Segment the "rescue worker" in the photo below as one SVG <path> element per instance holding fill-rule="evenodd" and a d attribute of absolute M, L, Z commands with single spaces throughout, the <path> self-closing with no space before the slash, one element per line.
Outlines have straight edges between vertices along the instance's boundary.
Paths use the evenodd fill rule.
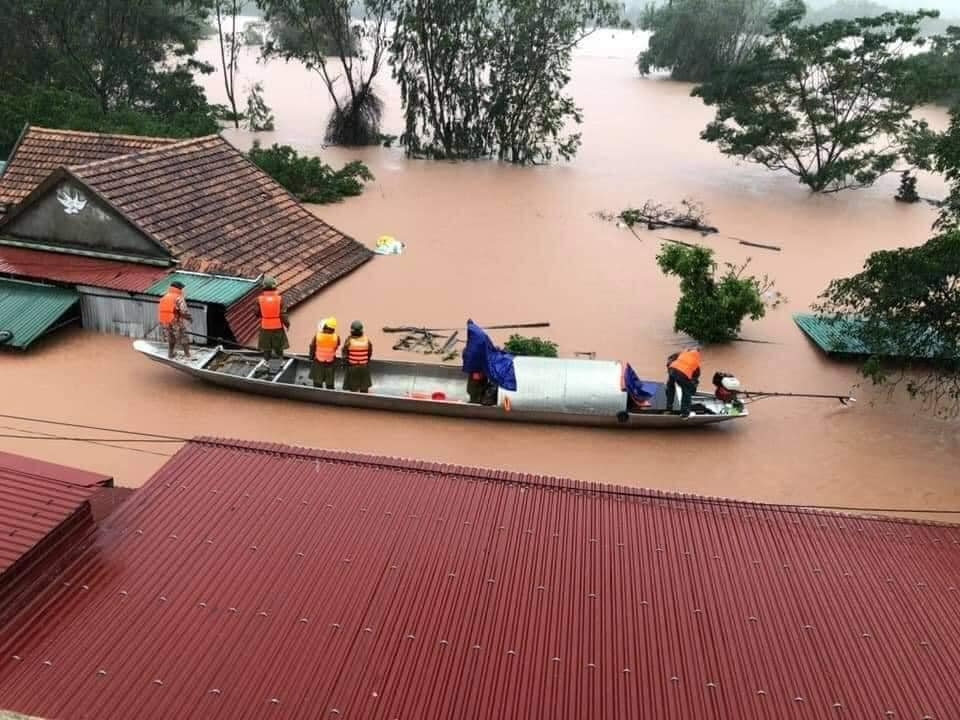
<path fill-rule="evenodd" d="M 349 338 L 344 342 L 342 354 L 346 361 L 346 367 L 343 390 L 366 393 L 372 385 L 372 380 L 369 368 L 369 363 L 372 356 L 372 344 L 364 334 L 363 324 L 356 320 L 351 323 L 351 333 Z"/>
<path fill-rule="evenodd" d="M 481 404 L 489 382 L 487 376 L 482 372 L 471 372 L 468 377 L 467 390 L 469 397 L 469 402 L 475 404 Z"/>
<path fill-rule="evenodd" d="M 276 281 L 270 277 L 263 277 L 262 284 L 264 289 L 259 297 L 255 312 L 260 322 L 260 329 L 258 341 L 258 348 L 263 354 L 265 359 L 269 365 L 273 358 L 282 359 L 284 351 L 289 348 L 289 344 L 286 332 L 290 325 L 286 310 L 283 304 L 282 295 L 278 293 Z"/>
<path fill-rule="evenodd" d="M 159 303 L 158 310 L 158 320 L 168 343 L 168 356 L 171 360 L 175 357 L 177 344 L 182 347 L 186 359 L 190 359 L 190 342 L 186 324 L 193 319 L 187 306 L 183 290 L 185 285 L 179 281 L 173 281 Z"/>
<path fill-rule="evenodd" d="M 682 392 L 680 415 L 685 419 L 690 416 L 692 400 L 697 387 L 701 371 L 701 356 L 700 347 L 697 346 L 672 355 L 667 359 L 668 377 L 665 390 L 667 408 L 667 412 L 671 412 L 673 408 L 676 390 L 678 384 Z"/>
<path fill-rule="evenodd" d="M 309 355 L 313 360 L 311 371 L 311 378 L 315 387 L 323 387 L 331 390 L 335 389 L 335 371 L 336 353 L 341 343 L 340 337 L 336 333 L 337 322 L 336 318 L 332 317 L 321 321 L 318 326 L 318 331 L 311 341 L 309 349 Z"/>

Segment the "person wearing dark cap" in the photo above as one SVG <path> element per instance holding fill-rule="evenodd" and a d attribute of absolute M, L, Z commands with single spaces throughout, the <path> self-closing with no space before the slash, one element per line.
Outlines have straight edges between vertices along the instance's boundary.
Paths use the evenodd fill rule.
<path fill-rule="evenodd" d="M 290 347 L 286 332 L 290 325 L 282 296 L 277 290 L 277 283 L 272 277 L 263 277 L 262 284 L 264 289 L 259 297 L 255 312 L 260 323 L 258 346 L 269 366 L 274 358 L 282 359 L 284 351 Z"/>
<path fill-rule="evenodd" d="M 365 335 L 362 323 L 356 320 L 351 323 L 351 334 L 344 344 L 342 352 L 343 356 L 346 361 L 346 368 L 343 386 L 344 390 L 363 393 L 367 393 L 372 385 L 372 380 L 369 365 L 372 354 L 372 344 Z"/>
<path fill-rule="evenodd" d="M 173 281 L 160 301 L 158 309 L 158 321 L 163 333 L 167 337 L 168 347 L 168 356 L 171 360 L 175 357 L 177 344 L 182 347 L 186 359 L 190 359 L 190 347 L 189 336 L 186 323 L 192 320 L 184 295 L 184 284 L 179 281 Z"/>

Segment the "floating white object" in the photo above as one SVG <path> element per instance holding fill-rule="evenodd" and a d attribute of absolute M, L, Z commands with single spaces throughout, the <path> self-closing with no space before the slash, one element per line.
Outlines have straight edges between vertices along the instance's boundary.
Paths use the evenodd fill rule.
<path fill-rule="evenodd" d="M 404 243 L 391 236 L 383 235 L 377 239 L 374 252 L 381 255 L 401 255 L 405 249 Z"/>

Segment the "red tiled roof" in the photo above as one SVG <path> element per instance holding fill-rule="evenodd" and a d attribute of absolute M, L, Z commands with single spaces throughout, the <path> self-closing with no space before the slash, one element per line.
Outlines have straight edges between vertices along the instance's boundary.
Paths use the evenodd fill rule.
<path fill-rule="evenodd" d="M 121 262 L 69 254 L 33 250 L 0 245 L 0 274 L 26 279 L 43 280 L 98 287 L 131 292 L 142 292 L 167 275 L 168 271 L 162 268 L 132 263 Z"/>
<path fill-rule="evenodd" d="M 54 717 L 357 718 L 605 720 L 612 719 L 960 718 L 960 527 L 853 517 L 487 471 L 261 445 L 203 441 L 189 444 L 112 517 L 110 530 L 49 589 L 0 631 L 0 707 Z"/>
<path fill-rule="evenodd" d="M 211 136 L 69 169 L 71 174 L 94 191 L 152 239 L 168 249 L 180 262 L 180 269 L 255 278 L 263 272 L 276 278 L 290 308 L 373 257 L 371 250 L 322 221 L 220 136 Z"/>
<path fill-rule="evenodd" d="M 81 508 L 101 487 L 110 483 L 111 478 L 38 460 L 0 452 L 0 574 L 6 571 L 40 542 L 44 537 Z"/>
<path fill-rule="evenodd" d="M 258 336 L 260 324 L 255 312 L 260 291 L 258 290 L 250 293 L 226 309 L 225 319 L 237 343 L 244 345 L 251 343 Z"/>
<path fill-rule="evenodd" d="M 179 142 L 175 139 L 61 130 L 38 127 L 29 127 L 20 139 L 0 180 L 0 205 L 19 203 L 43 180 L 54 170 L 62 166 L 78 165 Z"/>

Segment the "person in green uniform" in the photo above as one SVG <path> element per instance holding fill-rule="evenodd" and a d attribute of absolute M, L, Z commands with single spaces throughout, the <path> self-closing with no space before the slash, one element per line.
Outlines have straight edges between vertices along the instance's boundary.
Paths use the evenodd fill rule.
<path fill-rule="evenodd" d="M 372 344 L 364 334 L 363 324 L 359 321 L 352 321 L 351 326 L 351 332 L 350 336 L 343 345 L 342 355 L 346 362 L 346 368 L 343 386 L 344 390 L 356 392 L 367 393 L 372 385 L 369 363 L 372 356 Z"/>
<path fill-rule="evenodd" d="M 277 283 L 272 277 L 263 277 L 262 284 L 264 289 L 259 297 L 255 312 L 260 323 L 260 330 L 258 340 L 258 348 L 263 354 L 266 361 L 272 365 L 271 360 L 282 360 L 284 351 L 290 347 L 286 332 L 290 325 L 289 320 L 282 296 L 277 290 Z"/>

